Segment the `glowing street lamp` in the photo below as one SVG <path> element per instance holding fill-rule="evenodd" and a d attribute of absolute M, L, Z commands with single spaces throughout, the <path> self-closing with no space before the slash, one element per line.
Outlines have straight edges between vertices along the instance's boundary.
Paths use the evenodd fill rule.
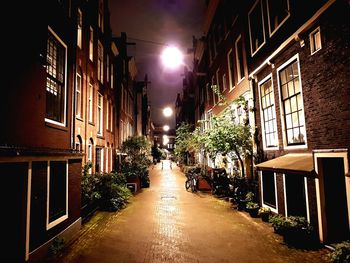
<path fill-rule="evenodd" d="M 172 46 L 165 48 L 162 53 L 161 56 L 162 61 L 165 67 L 172 69 L 174 69 L 183 64 L 183 55 L 181 51 L 177 48 L 173 46 L 171 47 Z"/>
<path fill-rule="evenodd" d="M 163 114 L 165 117 L 169 117 L 173 114 L 173 110 L 169 107 L 167 107 L 163 109 Z"/>
<path fill-rule="evenodd" d="M 170 127 L 168 125 L 164 125 L 163 128 L 164 131 L 169 131 Z"/>

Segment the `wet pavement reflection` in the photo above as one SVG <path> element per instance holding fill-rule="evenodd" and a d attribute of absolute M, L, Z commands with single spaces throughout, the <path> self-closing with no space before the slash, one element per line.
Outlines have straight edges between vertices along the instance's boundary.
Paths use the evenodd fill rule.
<path fill-rule="evenodd" d="M 131 203 L 122 211 L 115 213 L 99 212 L 83 227 L 82 234 L 64 253 L 57 261 L 62 262 L 173 262 L 177 263 L 198 262 L 316 262 L 326 262 L 325 255 L 329 250 L 324 249 L 312 251 L 306 251 L 290 248 L 283 244 L 281 237 L 274 233 L 272 227 L 258 218 L 250 218 L 248 214 L 235 210 L 229 202 L 214 197 L 209 193 L 195 193 L 187 192 L 184 187 L 185 177 L 178 167 L 173 163 L 170 169 L 170 161 L 150 167 L 150 188 L 144 189 L 133 197 Z"/>

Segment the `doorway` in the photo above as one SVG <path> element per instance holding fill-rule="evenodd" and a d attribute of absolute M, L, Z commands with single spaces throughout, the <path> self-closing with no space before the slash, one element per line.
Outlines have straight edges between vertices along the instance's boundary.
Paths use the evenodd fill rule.
<path fill-rule="evenodd" d="M 1 187 L 2 212 L 4 216 L 1 216 L 1 225 L 7 229 L 12 234 L 4 236 L 4 241 L 2 247 L 2 256 L 5 258 L 10 258 L 12 262 L 24 262 L 25 258 L 26 231 L 26 219 L 27 197 L 28 167 L 28 163 L 0 163 Z"/>
<path fill-rule="evenodd" d="M 336 243 L 348 239 L 350 235 L 349 228 L 349 219 L 346 186 L 346 181 L 344 173 L 344 158 L 332 157 L 322 157 L 317 159 L 317 164 L 320 183 L 320 189 L 322 206 L 322 226 L 324 242 L 329 243 Z"/>

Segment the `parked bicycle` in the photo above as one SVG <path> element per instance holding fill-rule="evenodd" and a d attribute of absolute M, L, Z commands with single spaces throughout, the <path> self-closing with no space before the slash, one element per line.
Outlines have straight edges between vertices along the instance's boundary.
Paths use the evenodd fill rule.
<path fill-rule="evenodd" d="M 187 178 L 185 182 L 185 188 L 187 191 L 191 190 L 192 192 L 196 192 L 198 189 L 198 178 L 200 175 L 200 168 L 191 168 L 193 169 L 189 169 L 187 173 L 185 174 Z"/>

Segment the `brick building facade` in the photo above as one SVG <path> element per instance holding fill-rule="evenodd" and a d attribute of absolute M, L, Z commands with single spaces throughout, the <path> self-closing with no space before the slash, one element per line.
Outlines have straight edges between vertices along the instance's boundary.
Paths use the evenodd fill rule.
<path fill-rule="evenodd" d="M 317 230 L 321 243 L 332 243 L 345 239 L 349 236 L 350 206 L 349 150 L 350 142 L 349 126 L 350 98 L 349 49 L 350 31 L 349 24 L 345 22 L 350 13 L 349 2 L 344 0 L 316 1 L 288 1 L 253 0 L 238 4 L 231 1 L 212 0 L 207 2 L 207 13 L 204 23 L 204 37 L 195 41 L 194 72 L 197 85 L 195 101 L 196 108 L 195 113 L 196 119 L 210 120 L 211 116 L 220 114 L 223 108 L 217 103 L 218 99 L 209 87 L 217 87 L 229 103 L 242 94 L 248 102 L 249 113 L 244 118 L 249 120 L 254 138 L 254 178 L 258 178 L 260 187 L 260 204 L 270 208 L 273 212 L 287 216 L 292 215 L 304 216 Z M 239 118 L 239 107 L 233 103 L 228 105 L 235 114 L 235 119 Z M 206 76 L 199 75 L 204 72 Z"/>

